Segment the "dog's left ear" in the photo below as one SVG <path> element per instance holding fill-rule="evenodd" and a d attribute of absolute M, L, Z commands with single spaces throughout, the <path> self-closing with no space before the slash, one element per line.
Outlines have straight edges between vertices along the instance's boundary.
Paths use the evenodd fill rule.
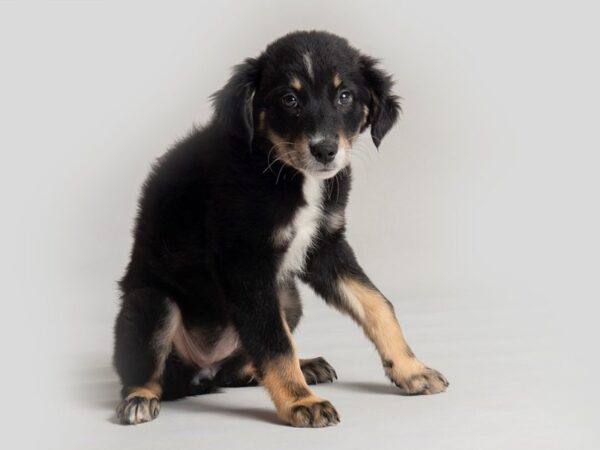
<path fill-rule="evenodd" d="M 245 62 L 236 66 L 231 77 L 227 83 L 223 88 L 212 95 L 212 99 L 215 110 L 214 119 L 220 125 L 246 142 L 251 148 L 254 131 L 253 108 L 253 98 L 259 82 L 261 69 L 261 65 L 258 59 L 248 58 Z"/>
<path fill-rule="evenodd" d="M 367 56 L 363 55 L 360 58 L 361 72 L 370 94 L 370 100 L 368 117 L 367 122 L 370 126 L 372 139 L 374 144 L 378 148 L 383 138 L 391 128 L 397 120 L 401 109 L 398 96 L 394 95 L 391 91 L 393 84 L 392 78 L 387 74 L 377 67 L 377 60 Z"/>

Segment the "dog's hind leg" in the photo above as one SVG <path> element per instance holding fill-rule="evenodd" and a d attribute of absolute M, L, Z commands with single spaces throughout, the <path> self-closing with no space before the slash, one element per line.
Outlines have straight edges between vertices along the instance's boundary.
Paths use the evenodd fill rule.
<path fill-rule="evenodd" d="M 117 409 L 117 418 L 121 424 L 136 424 L 152 420 L 158 415 L 162 390 L 162 379 L 166 360 L 172 348 L 172 339 L 180 321 L 179 308 L 161 292 L 150 288 L 134 290 L 123 297 L 121 309 L 116 321 L 114 363 L 122 383 L 122 400 Z"/>
<path fill-rule="evenodd" d="M 259 382 L 255 367 L 245 353 L 241 352 L 226 360 L 223 364 L 213 380 L 214 384 L 220 387 L 238 387 L 255 386 Z"/>
<path fill-rule="evenodd" d="M 225 362 L 213 380 L 214 384 L 220 387 L 244 387 L 257 385 L 260 381 L 255 368 L 246 355 L 240 354 Z M 332 382 L 338 378 L 335 369 L 322 357 L 313 358 L 299 359 L 300 368 L 307 384 L 312 385 L 321 383 Z"/>

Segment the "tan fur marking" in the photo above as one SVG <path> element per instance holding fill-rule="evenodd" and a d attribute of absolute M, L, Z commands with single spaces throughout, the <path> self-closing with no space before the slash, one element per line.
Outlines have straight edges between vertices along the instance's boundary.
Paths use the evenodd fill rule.
<path fill-rule="evenodd" d="M 273 145 L 273 151 L 281 161 L 294 167 L 303 167 L 303 163 L 304 159 L 310 156 L 310 151 L 308 145 L 308 140 L 306 136 L 302 135 L 294 142 L 287 141 L 273 130 L 269 127 L 267 127 L 266 136 Z M 271 155 L 270 159 L 271 163 L 275 158 Z"/>
<path fill-rule="evenodd" d="M 413 355 L 404 337 L 400 326 L 391 308 L 381 294 L 358 281 L 351 278 L 341 279 L 339 286 L 350 312 L 353 317 L 362 327 L 365 333 L 375 345 L 383 361 L 390 361 L 394 363 L 392 371 L 396 371 L 402 368 L 403 377 L 420 369 L 424 366 Z"/>
<path fill-rule="evenodd" d="M 363 105 L 363 118 L 359 127 L 359 132 L 367 125 L 369 113 L 369 109 L 367 105 Z"/>
<path fill-rule="evenodd" d="M 290 82 L 290 84 L 293 88 L 297 90 L 301 90 L 302 86 L 301 82 L 300 81 L 297 77 L 294 77 Z"/>
<path fill-rule="evenodd" d="M 269 127 L 267 130 L 267 137 L 276 148 L 284 146 L 286 141 L 279 135 L 273 130 Z"/>
<path fill-rule="evenodd" d="M 285 330 L 292 347 L 291 352 L 280 356 L 270 361 L 263 371 L 261 382 L 267 389 L 276 407 L 279 417 L 289 423 L 291 419 L 290 414 L 293 407 L 299 405 L 304 405 L 323 401 L 313 393 L 307 384 L 301 369 L 294 342 L 290 331 L 284 316 L 283 310 L 281 310 L 282 319 Z"/>
<path fill-rule="evenodd" d="M 283 419 L 287 419 L 288 410 L 299 400 L 310 396 L 314 396 L 306 383 L 300 367 L 299 360 L 293 355 L 282 355 L 269 363 L 262 376 L 262 382 L 267 389 L 280 415 Z"/>
<path fill-rule="evenodd" d="M 287 142 L 279 135 L 269 127 L 267 129 L 267 137 L 273 145 L 273 150 L 276 156 L 281 160 L 289 164 L 290 163 L 289 158 L 290 151 L 289 151 Z M 270 160 L 271 161 L 275 160 L 275 158 L 271 157 Z"/>
<path fill-rule="evenodd" d="M 249 362 L 248 362 L 240 368 L 239 374 L 243 377 L 248 377 L 252 379 L 253 379 L 257 378 L 256 374 L 256 370 L 253 364 Z"/>
<path fill-rule="evenodd" d="M 264 131 L 266 128 L 266 115 L 265 111 L 261 111 L 259 114 L 258 129 L 260 131 Z"/>
<path fill-rule="evenodd" d="M 350 141 L 346 136 L 342 130 L 340 130 L 339 135 L 339 147 L 343 149 L 349 149 L 353 146 L 352 145 Z"/>
<path fill-rule="evenodd" d="M 148 399 L 160 398 L 162 393 L 162 389 L 159 383 L 155 381 L 147 382 L 143 387 L 135 387 L 129 388 L 129 392 L 126 398 L 126 400 L 136 397 L 142 397 Z"/>
<path fill-rule="evenodd" d="M 417 359 L 406 342 L 398 322 L 391 306 L 378 291 L 351 277 L 340 279 L 338 284 L 342 300 L 346 304 L 341 307 L 346 310 L 363 329 L 365 333 L 375 345 L 381 358 L 385 373 L 390 379 L 395 384 L 406 394 L 432 394 L 443 392 L 449 384 L 442 374 L 435 370 L 427 367 Z"/>
<path fill-rule="evenodd" d="M 336 73 L 333 79 L 333 84 L 335 88 L 337 88 L 342 84 L 342 80 L 339 74 Z"/>

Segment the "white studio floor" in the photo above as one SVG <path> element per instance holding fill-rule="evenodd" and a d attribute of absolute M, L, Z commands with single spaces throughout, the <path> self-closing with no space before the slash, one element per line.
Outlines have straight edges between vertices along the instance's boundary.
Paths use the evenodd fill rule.
<path fill-rule="evenodd" d="M 394 301 L 409 341 L 420 358 L 446 375 L 451 384 L 447 392 L 439 395 L 408 397 L 399 395 L 383 375 L 375 350 L 351 321 L 325 306 L 309 292 L 304 292 L 305 315 L 296 334 L 301 356 L 323 356 L 336 368 L 339 378 L 334 384 L 316 386 L 316 392 L 334 403 L 341 415 L 341 425 L 325 429 L 294 429 L 280 423 L 265 391 L 259 387 L 228 389 L 220 393 L 163 404 L 159 417 L 153 422 L 137 426 L 122 426 L 114 423 L 113 411 L 118 399 L 118 381 L 110 366 L 110 340 L 96 339 L 98 347 L 78 360 L 64 384 L 73 401 L 64 410 L 69 416 L 69 427 L 60 433 L 58 448 L 97 449 L 121 448 L 128 449 L 305 449 L 309 448 L 346 449 L 598 449 L 600 444 L 597 427 L 598 415 L 591 400 L 596 393 L 597 362 L 581 358 L 582 347 L 572 346 L 574 340 L 585 338 L 585 326 L 562 333 L 571 317 L 547 300 L 479 296 L 455 298 L 412 297 Z M 109 336 L 111 324 L 95 324 L 88 329 L 105 338 Z"/>

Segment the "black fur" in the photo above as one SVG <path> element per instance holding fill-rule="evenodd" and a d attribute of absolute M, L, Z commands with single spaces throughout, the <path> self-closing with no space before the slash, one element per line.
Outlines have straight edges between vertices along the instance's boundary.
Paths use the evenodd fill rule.
<path fill-rule="evenodd" d="M 370 115 L 369 122 L 371 125 L 371 134 L 374 144 L 378 147 L 384 137 L 397 120 L 400 111 L 399 104 L 399 97 L 390 93 L 393 84 L 391 77 L 376 67 L 377 61 L 371 57 L 362 55 L 360 59 L 361 63 L 361 70 L 364 78 L 371 91 L 370 104 Z"/>
<path fill-rule="evenodd" d="M 253 380 L 239 378 L 236 371 L 250 360 L 259 372 L 265 363 L 290 350 L 277 299 L 279 286 L 276 277 L 286 246 L 273 244 L 273 232 L 289 223 L 305 201 L 302 191 L 305 173 L 272 157 L 273 143 L 259 118 L 265 116 L 270 131 L 292 142 L 317 133 L 329 136 L 351 135 L 370 126 L 373 141 L 377 147 L 399 116 L 398 98 L 391 94 L 392 79 L 376 67 L 375 60 L 361 54 L 341 38 L 324 32 L 298 32 L 286 36 L 270 45 L 263 54 L 236 67 L 230 80 L 213 98 L 215 113 L 210 123 L 181 141 L 157 161 L 145 184 L 140 198 L 130 262 L 121 281 L 122 305 L 116 324 L 115 364 L 124 387 L 141 386 L 151 378 L 157 363 L 152 338 L 164 320 L 168 302 L 174 302 L 179 308 L 186 329 L 218 330 L 231 323 L 239 335 L 242 349 L 225 361 L 212 381 L 191 384 L 198 369 L 181 360 L 174 350 L 169 354 L 161 380 L 164 400 L 210 391 L 215 385 L 230 386 L 247 384 Z M 330 276 L 347 273 L 368 282 L 344 237 L 346 227 L 328 228 L 326 218 L 343 214 L 348 198 L 351 177 L 349 167 L 324 181 L 324 220 L 301 277 L 319 293 L 333 300 Z M 289 91 L 290 76 L 296 76 L 305 88 L 294 92 L 300 105 L 292 110 L 282 108 L 281 97 Z M 289 288 L 294 300 L 285 315 L 291 329 L 298 323 L 301 311 L 293 279 L 288 279 Z M 343 87 L 353 94 L 353 104 L 342 106 L 337 99 L 341 95 L 331 82 L 337 72 L 343 80 Z M 312 56 L 312 78 L 301 56 L 308 50 Z"/>

